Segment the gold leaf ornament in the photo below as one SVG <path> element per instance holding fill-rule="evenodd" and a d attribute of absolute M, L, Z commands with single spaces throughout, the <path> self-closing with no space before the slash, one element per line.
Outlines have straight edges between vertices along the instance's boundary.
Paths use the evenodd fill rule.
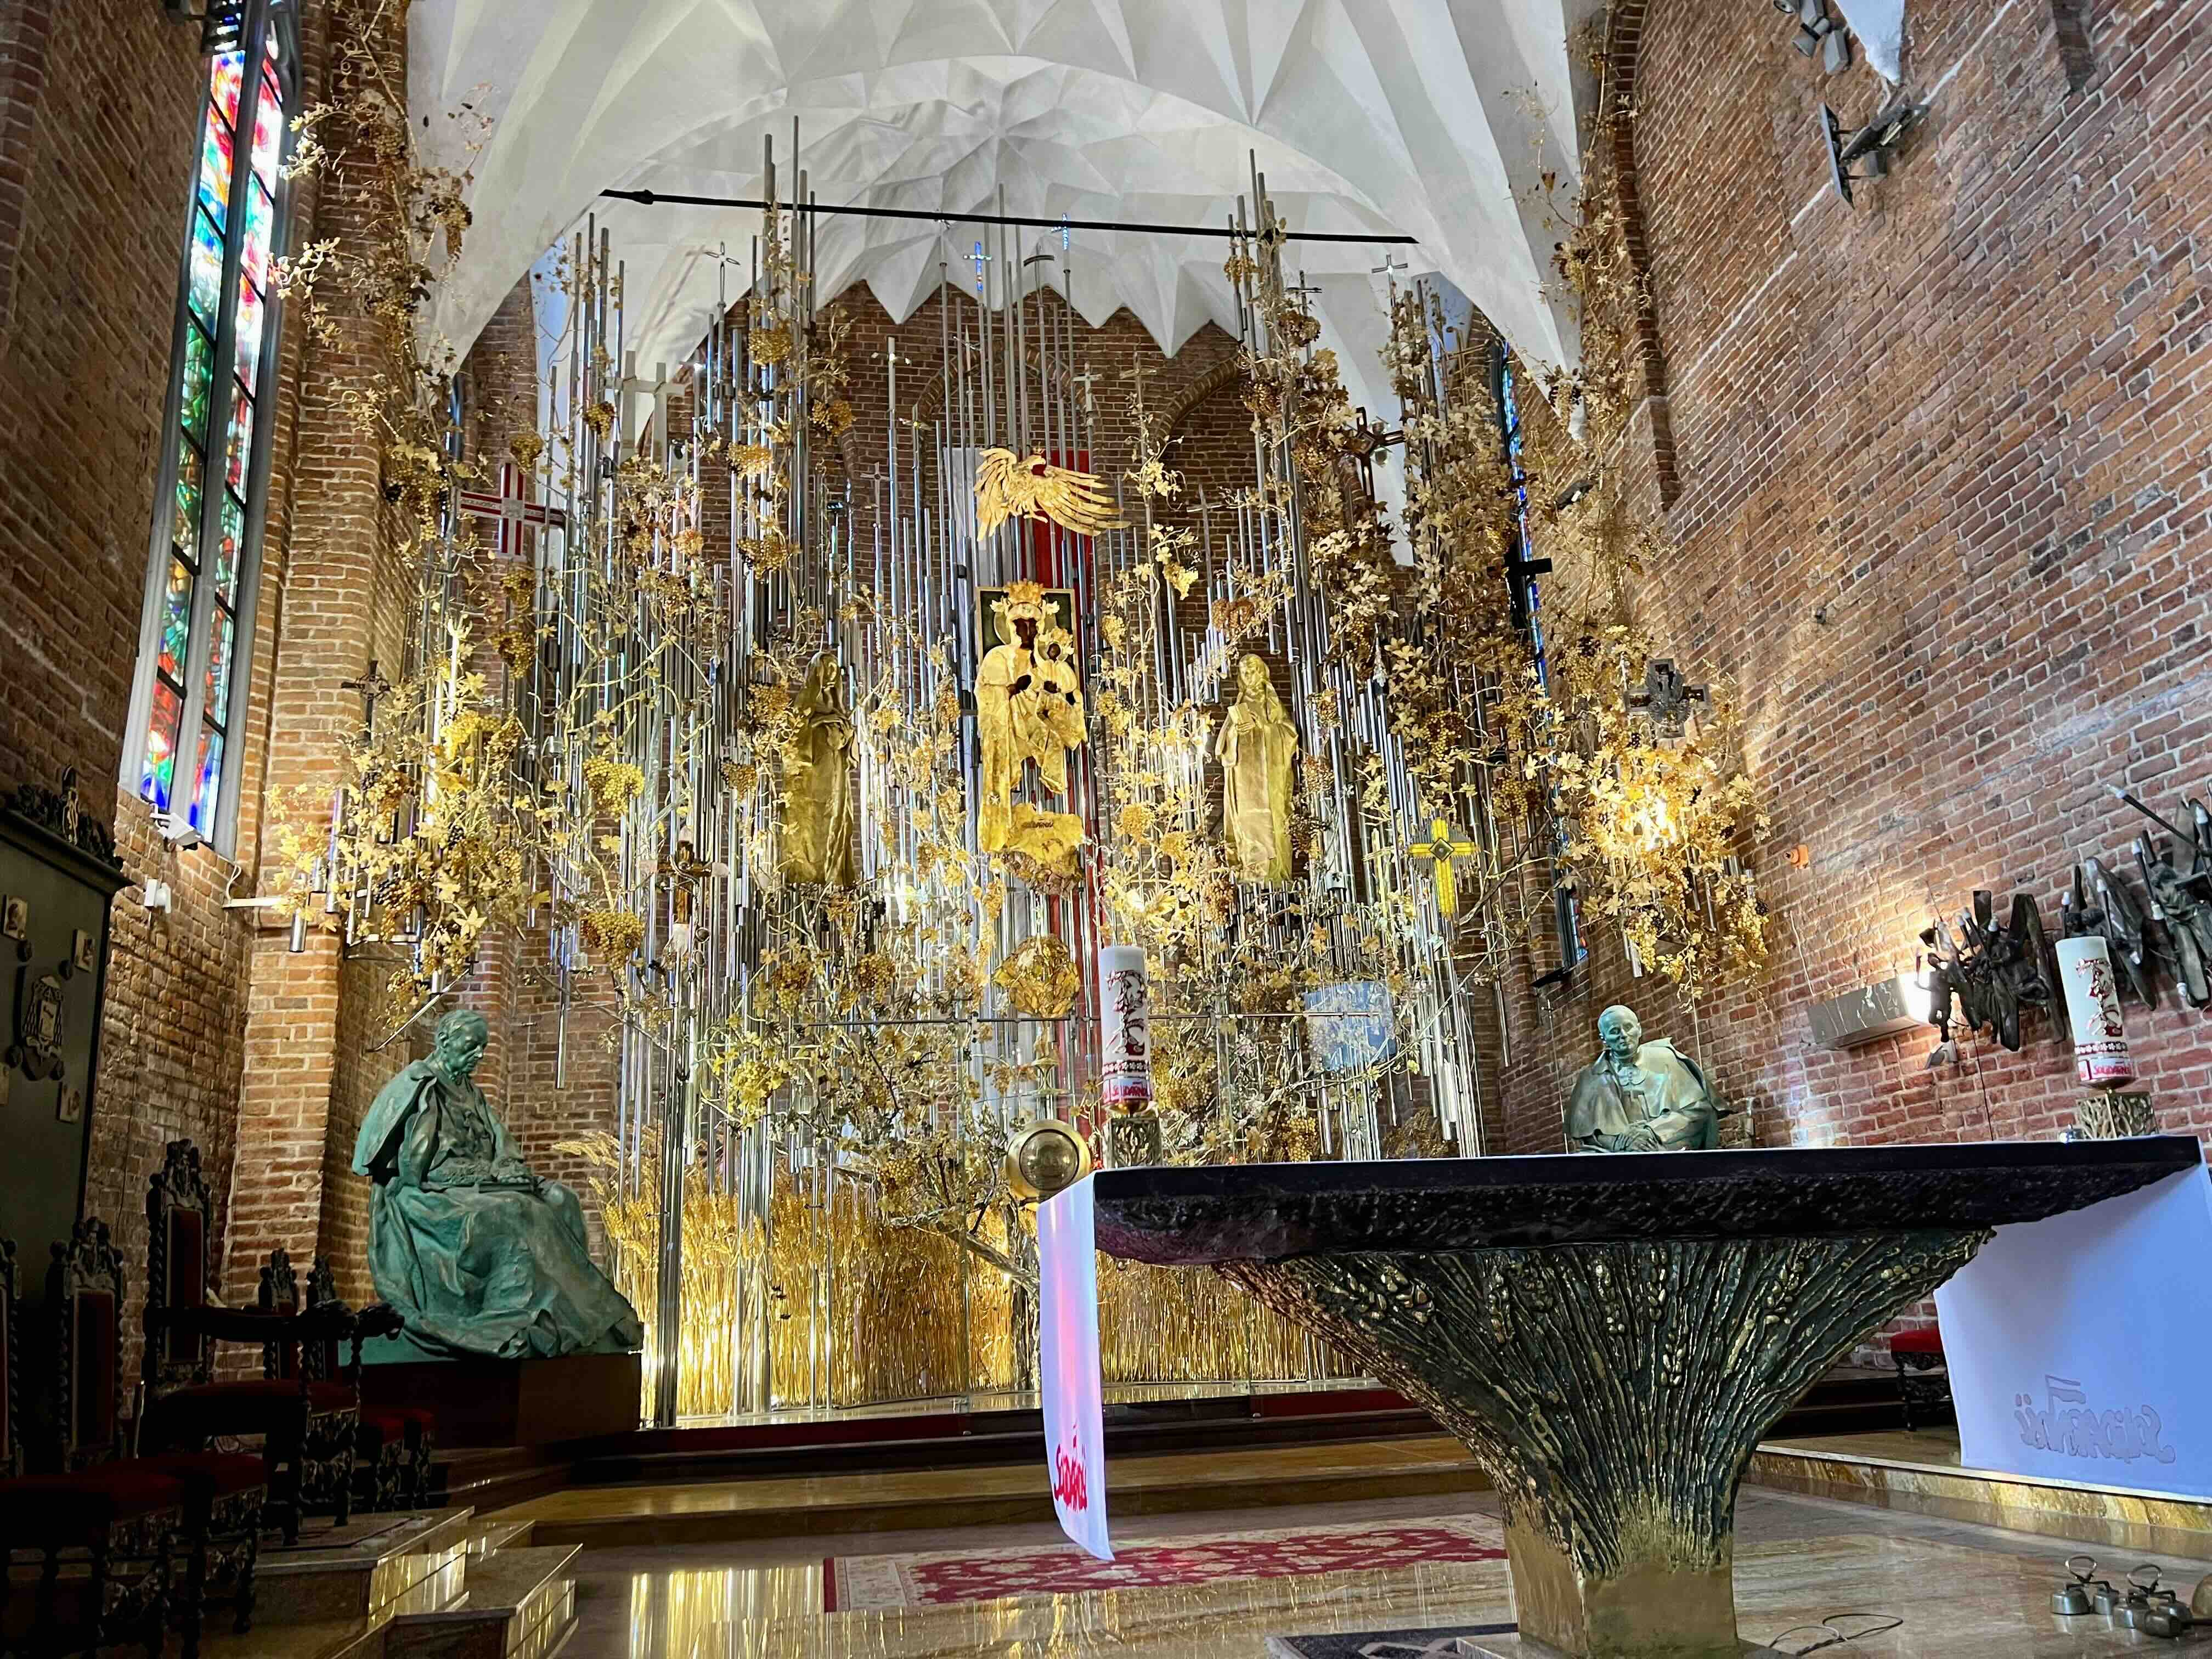
<path fill-rule="evenodd" d="M 1076 535 L 1092 536 L 1125 526 L 1103 483 L 1091 473 L 1051 465 L 1038 453 L 1024 459 L 1007 449 L 991 447 L 981 451 L 975 488 L 978 538 L 988 536 L 1011 518 L 1044 518 Z"/>
<path fill-rule="evenodd" d="M 1065 943 L 1054 935 L 1042 934 L 1028 939 L 1003 958 L 993 981 L 1006 994 L 1018 1012 L 1035 1018 L 1056 1019 L 1066 1017 L 1081 987 L 1080 975 Z"/>

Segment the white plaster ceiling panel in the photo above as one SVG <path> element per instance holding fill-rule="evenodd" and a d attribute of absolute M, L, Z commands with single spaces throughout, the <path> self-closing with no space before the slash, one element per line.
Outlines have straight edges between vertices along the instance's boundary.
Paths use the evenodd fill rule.
<path fill-rule="evenodd" d="M 433 322 L 464 348 L 538 255 L 595 211 L 627 259 L 632 346 L 643 363 L 685 356 L 715 303 L 718 246 L 742 262 L 758 221 L 752 210 L 634 204 L 599 197 L 606 187 L 746 198 L 761 195 L 762 137 L 775 137 L 781 185 L 787 189 L 793 118 L 817 199 L 944 213 L 996 210 L 1042 216 L 1219 224 L 1233 213 L 1254 155 L 1293 228 L 1418 236 L 1398 257 L 1451 279 L 1529 356 L 1559 362 L 1576 345 L 1571 318 L 1547 288 L 1554 231 L 1534 195 L 1547 167 L 1573 187 L 1577 96 L 1568 34 L 1601 0 L 415 0 L 410 10 L 410 97 L 432 160 L 459 164 L 461 125 L 440 118 L 467 102 L 494 118 L 489 144 L 473 161 L 475 226 Z M 1235 326 L 1218 239 L 1074 231 L 1067 253 L 1076 306 L 1096 322 L 1125 304 L 1170 351 L 1209 319 Z M 822 298 L 862 283 L 902 319 L 936 285 L 944 258 L 955 281 L 972 282 L 963 253 L 980 235 L 996 253 L 997 233 L 972 224 L 842 217 L 825 222 L 818 243 Z M 1382 256 L 1372 243 L 1297 243 L 1288 259 L 1328 290 L 1316 301 L 1352 370 L 1358 347 L 1333 319 Z M 1060 250 L 1057 233 L 1020 231 L 1022 251 Z"/>

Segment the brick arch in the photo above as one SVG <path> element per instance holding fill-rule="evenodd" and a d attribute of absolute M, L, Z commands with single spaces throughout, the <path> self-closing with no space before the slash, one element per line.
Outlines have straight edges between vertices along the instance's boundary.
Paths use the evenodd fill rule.
<path fill-rule="evenodd" d="M 1635 156 L 1637 79 L 1650 0 L 1615 0 L 1607 11 L 1599 97 L 1601 109 L 1614 112 L 1608 125 L 1613 204 L 1620 216 L 1631 266 L 1643 295 L 1633 331 L 1644 374 L 1644 404 L 1650 424 L 1653 465 L 1662 507 L 1671 506 L 1680 489 L 1669 405 L 1667 368 L 1650 283 L 1650 263 Z"/>
<path fill-rule="evenodd" d="M 1218 392 L 1245 379 L 1241 356 L 1231 355 L 1213 366 L 1186 388 L 1168 410 L 1163 430 L 1172 440 L 1199 406 Z"/>
<path fill-rule="evenodd" d="M 949 363 L 940 356 L 937 361 L 925 391 L 908 405 L 912 412 L 910 418 L 925 424 L 942 410 L 949 380 Z M 1052 382 L 1060 396 L 1073 399 L 1076 392 L 1073 378 L 1065 366 L 1048 374 L 1039 349 L 1031 345 L 1024 349 L 1024 363 L 1040 383 Z"/>

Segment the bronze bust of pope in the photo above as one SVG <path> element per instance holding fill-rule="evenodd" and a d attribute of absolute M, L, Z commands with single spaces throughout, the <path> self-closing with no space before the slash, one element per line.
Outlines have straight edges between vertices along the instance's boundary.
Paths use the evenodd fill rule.
<path fill-rule="evenodd" d="M 1616 1006 L 1606 1009 L 1598 1020 L 1601 1054 L 1575 1079 L 1566 1109 L 1565 1134 L 1570 1152 L 1614 1152 L 1712 1149 L 1717 1143 L 1719 1108 L 1699 1066 L 1666 1040 L 1644 1041 L 1641 1022 L 1629 1007 Z"/>

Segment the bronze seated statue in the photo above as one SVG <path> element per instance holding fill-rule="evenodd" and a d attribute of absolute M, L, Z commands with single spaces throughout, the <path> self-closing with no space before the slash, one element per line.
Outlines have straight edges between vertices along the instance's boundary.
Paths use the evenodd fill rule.
<path fill-rule="evenodd" d="M 432 1056 L 409 1065 L 378 1093 L 358 1137 L 353 1168 L 374 1182 L 369 1261 L 377 1293 L 404 1319 L 404 1337 L 429 1353 L 447 1357 L 549 1358 L 574 1352 L 626 1352 L 642 1346 L 642 1327 L 633 1308 L 590 1258 L 581 1206 L 569 1188 L 532 1174 L 472 1077 L 489 1040 L 483 1018 L 465 1010 L 448 1014 L 437 1027 Z"/>

